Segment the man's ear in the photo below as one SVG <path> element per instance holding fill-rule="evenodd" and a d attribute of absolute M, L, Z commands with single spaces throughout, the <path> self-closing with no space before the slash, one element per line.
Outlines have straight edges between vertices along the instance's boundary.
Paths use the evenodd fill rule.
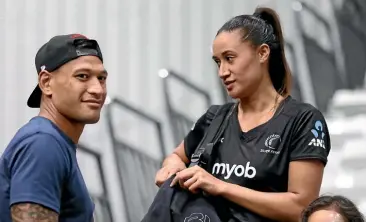
<path fill-rule="evenodd" d="M 263 44 L 258 47 L 258 51 L 260 62 L 260 63 L 264 63 L 264 62 L 268 61 L 270 54 L 270 48 L 267 44 Z"/>
<path fill-rule="evenodd" d="M 42 70 L 38 76 L 38 80 L 39 86 L 42 92 L 47 96 L 53 95 L 52 94 L 52 88 L 51 86 L 52 74 L 45 70 Z"/>

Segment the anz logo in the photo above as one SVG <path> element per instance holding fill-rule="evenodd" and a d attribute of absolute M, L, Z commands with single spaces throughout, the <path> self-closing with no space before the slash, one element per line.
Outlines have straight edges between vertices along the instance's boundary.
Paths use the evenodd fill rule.
<path fill-rule="evenodd" d="M 324 130 L 323 125 L 321 121 L 316 121 L 314 127 L 311 131 L 311 132 L 314 136 L 314 137 L 310 142 L 308 145 L 310 146 L 310 145 L 318 147 L 321 147 L 325 149 L 325 144 L 324 140 L 325 134 L 323 131 Z"/>

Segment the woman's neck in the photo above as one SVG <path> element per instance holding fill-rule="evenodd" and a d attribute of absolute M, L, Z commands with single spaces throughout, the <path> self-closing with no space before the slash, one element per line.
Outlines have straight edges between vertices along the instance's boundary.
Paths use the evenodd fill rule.
<path fill-rule="evenodd" d="M 268 112 L 272 110 L 273 109 L 275 110 L 280 102 L 284 99 L 283 98 L 273 87 L 264 87 L 266 88 L 259 89 L 255 91 L 252 95 L 248 97 L 240 98 L 240 101 L 239 106 L 242 112 L 245 113 L 259 113 Z"/>

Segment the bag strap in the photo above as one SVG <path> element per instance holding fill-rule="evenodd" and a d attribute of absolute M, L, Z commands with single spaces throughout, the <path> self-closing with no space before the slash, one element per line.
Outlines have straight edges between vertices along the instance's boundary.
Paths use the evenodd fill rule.
<path fill-rule="evenodd" d="M 236 107 L 236 103 L 229 103 L 221 106 L 211 106 L 208 111 L 207 121 L 211 122 L 209 126 L 206 129 L 203 137 L 201 141 L 194 152 L 191 157 L 191 161 L 189 167 L 193 166 L 198 165 L 204 169 L 208 169 L 207 165 L 212 159 L 212 153 L 214 146 L 217 142 L 224 131 L 228 123 L 229 118 Z M 179 187 L 178 189 L 182 192 L 176 192 L 173 197 L 171 203 L 171 210 L 174 212 L 182 212 L 182 210 L 193 196 L 188 194 L 186 191 L 182 191 Z M 205 197 L 208 194 L 202 193 Z"/>
<path fill-rule="evenodd" d="M 223 105 L 219 107 L 211 108 L 207 112 L 212 114 L 213 109 L 217 109 L 213 117 L 208 116 L 208 118 L 212 118 L 211 122 L 209 126 L 206 130 L 204 135 L 201 141 L 192 155 L 190 161 L 190 167 L 197 165 L 201 166 L 204 169 L 212 158 L 212 153 L 214 146 L 222 135 L 228 124 L 229 117 L 231 116 L 236 107 L 237 103 L 229 103 Z"/>

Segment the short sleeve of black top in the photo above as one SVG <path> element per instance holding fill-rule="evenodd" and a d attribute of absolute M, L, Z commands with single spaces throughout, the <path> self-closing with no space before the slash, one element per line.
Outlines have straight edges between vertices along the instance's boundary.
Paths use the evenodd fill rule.
<path fill-rule="evenodd" d="M 311 105 L 306 103 L 299 102 L 291 97 L 287 97 L 281 104 L 272 118 L 267 122 L 247 132 L 242 132 L 239 123 L 237 116 L 237 110 L 233 114 L 223 136 L 219 141 L 223 142 L 214 148 L 218 150 L 211 172 L 214 176 L 227 182 L 237 184 L 255 190 L 265 192 L 286 192 L 288 188 L 288 175 L 289 165 L 291 161 L 314 159 L 321 161 L 325 166 L 331 147 L 329 133 L 324 117 L 321 112 Z M 189 132 L 184 141 L 186 155 L 189 159 L 195 150 L 210 122 L 204 114 L 196 123 L 193 129 Z M 263 221 L 253 219 L 252 221 Z"/>

